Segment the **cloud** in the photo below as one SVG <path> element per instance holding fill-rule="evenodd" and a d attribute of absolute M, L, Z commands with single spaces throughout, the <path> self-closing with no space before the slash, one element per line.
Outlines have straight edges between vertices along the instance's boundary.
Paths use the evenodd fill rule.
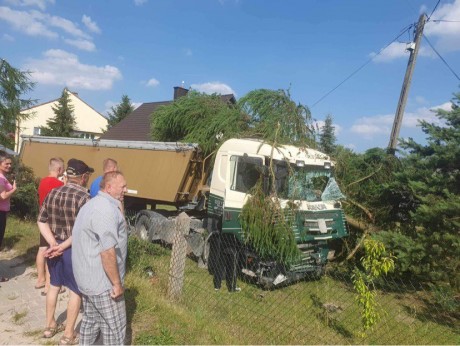
<path fill-rule="evenodd" d="M 430 40 L 430 41 L 440 53 L 456 51 L 460 51 L 460 24 L 459 20 L 460 16 L 460 0 L 456 0 L 452 3 L 442 4 L 433 14 L 429 22 L 425 26 L 424 33 Z M 433 39 L 436 42 L 432 42 Z"/>
<path fill-rule="evenodd" d="M 160 83 L 157 79 L 153 78 L 151 78 L 146 84 L 147 87 L 155 87 L 159 85 Z"/>
<path fill-rule="evenodd" d="M 64 39 L 64 42 L 77 48 L 81 50 L 90 51 L 95 51 L 95 45 L 92 41 L 81 39 L 75 39 L 77 40 L 71 39 Z"/>
<path fill-rule="evenodd" d="M 1 40 L 2 38 L 2 42 L 3 41 L 13 42 L 15 40 L 13 36 L 7 34 L 3 34 Z"/>
<path fill-rule="evenodd" d="M 39 37 L 44 37 L 50 39 L 58 39 L 60 36 L 59 31 L 62 31 L 63 34 L 70 37 L 64 37 L 63 39 L 66 43 L 87 51 L 94 51 L 95 47 L 91 36 L 79 28 L 78 25 L 65 18 L 48 14 L 37 10 L 23 11 L 14 10 L 8 7 L 0 6 L 0 19 L 10 24 L 13 29 L 30 36 Z M 85 25 L 92 25 L 92 30 L 96 30 L 97 26 L 89 17 L 84 16 Z"/>
<path fill-rule="evenodd" d="M 49 30 L 47 26 L 43 23 L 32 13 L 21 11 L 16 11 L 11 9 L 7 7 L 0 6 L 0 20 L 3 20 L 11 24 L 14 29 L 30 36 L 42 36 L 53 39 L 59 38 L 56 32 Z"/>
<path fill-rule="evenodd" d="M 35 6 L 42 10 L 45 10 L 48 3 L 53 4 L 55 3 L 55 0 L 5 0 L 5 2 L 15 6 L 30 7 Z"/>
<path fill-rule="evenodd" d="M 314 128 L 319 130 L 320 132 L 322 131 L 322 127 L 324 127 L 325 123 L 325 121 L 321 120 L 317 120 L 313 122 L 313 124 Z M 334 132 L 335 136 L 336 136 L 342 132 L 343 128 L 339 125 L 335 123 L 331 123 L 334 128 Z"/>
<path fill-rule="evenodd" d="M 368 117 L 363 117 L 356 120 L 355 124 L 351 126 L 350 131 L 361 136 L 366 139 L 372 139 L 376 136 L 381 135 L 390 135 L 393 125 L 395 114 L 388 114 L 386 115 L 380 115 Z M 440 108 L 446 110 L 451 110 L 451 102 L 447 102 L 443 104 L 429 108 L 425 107 L 418 108 L 415 112 L 405 112 L 403 118 L 401 128 L 411 129 L 418 128 L 420 120 L 424 120 L 430 123 L 440 123 L 439 119 L 435 114 L 435 110 Z"/>
<path fill-rule="evenodd" d="M 448 52 L 460 51 L 460 23 L 458 19 L 460 16 L 460 0 L 455 0 L 454 2 L 441 5 L 433 14 L 429 21 L 424 26 L 423 34 L 429 38 L 430 42 L 440 54 Z M 373 58 L 373 61 L 377 63 L 384 63 L 392 61 L 396 59 L 405 58 L 407 59 L 408 55 L 406 51 L 406 43 L 402 42 L 392 42 L 387 48 L 380 52 L 380 54 L 373 52 L 368 55 Z M 436 53 L 430 47 L 422 38 L 418 55 L 433 58 L 437 57 Z M 422 6 L 419 13 L 427 13 L 426 6 Z"/>
<path fill-rule="evenodd" d="M 83 24 L 87 27 L 89 31 L 99 34 L 101 33 L 101 31 L 97 24 L 93 21 L 92 20 L 89 16 L 83 15 L 82 20 Z"/>
<path fill-rule="evenodd" d="M 192 89 L 208 94 L 214 94 L 214 93 L 223 95 L 228 94 L 232 94 L 236 95 L 236 94 L 233 89 L 229 86 L 223 83 L 217 81 L 215 82 L 209 82 L 201 84 L 192 84 L 191 87 Z"/>
<path fill-rule="evenodd" d="M 49 14 L 43 14 L 37 11 L 33 11 L 38 18 L 40 16 L 44 23 L 49 23 L 47 24 L 51 26 L 62 30 L 71 35 L 79 38 L 90 39 L 90 36 L 78 28 L 79 27 L 69 20 L 61 17 L 48 15 Z"/>
<path fill-rule="evenodd" d="M 415 102 L 420 105 L 424 105 L 428 103 L 428 102 L 424 97 L 420 96 L 416 96 L 415 98 Z"/>
<path fill-rule="evenodd" d="M 99 90 L 108 90 L 112 88 L 114 82 L 122 78 L 122 74 L 116 67 L 108 65 L 102 66 L 87 65 L 80 62 L 77 56 L 62 50 L 55 49 L 44 52 L 43 59 L 32 59 L 23 67 L 27 70 L 31 71 L 31 78 L 33 81 L 47 85 L 67 86 L 74 89 Z"/>
<path fill-rule="evenodd" d="M 148 0 L 134 0 L 134 4 L 137 6 L 141 6 L 146 3 L 147 3 Z"/>
<path fill-rule="evenodd" d="M 379 63 L 392 61 L 392 60 L 404 57 L 406 58 L 410 55 L 409 54 L 406 50 L 406 43 L 398 42 L 393 42 L 387 47 L 383 50 L 381 50 L 379 54 L 374 52 L 370 53 L 369 57 L 373 58 L 373 61 Z"/>

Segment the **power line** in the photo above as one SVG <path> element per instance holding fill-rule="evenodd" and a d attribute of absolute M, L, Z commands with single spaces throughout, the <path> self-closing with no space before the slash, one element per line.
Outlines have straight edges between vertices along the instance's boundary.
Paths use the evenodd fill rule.
<path fill-rule="evenodd" d="M 372 61 L 394 42 L 398 40 L 401 36 L 411 29 L 414 25 L 415 24 L 410 24 L 405 28 L 401 31 L 402 32 L 383 48 L 374 56 L 372 57 L 363 64 L 357 69 L 336 86 L 324 95 L 314 103 L 313 104 L 310 108 L 314 107 L 329 95 L 337 89 L 343 84 L 357 73 Z"/>
<path fill-rule="evenodd" d="M 455 23 L 460 22 L 460 20 L 431 20 L 431 22 L 450 22 Z"/>
<path fill-rule="evenodd" d="M 434 47 L 425 35 L 423 35 L 423 36 L 433 50 L 444 63 L 448 68 L 454 75 L 459 81 L 460 79 L 460 78 L 455 72 L 449 65 L 436 49 Z"/>
<path fill-rule="evenodd" d="M 438 0 L 437 4 L 435 6 L 432 11 L 430 15 L 428 16 L 427 21 L 428 22 L 433 14 L 437 8 L 441 0 Z"/>

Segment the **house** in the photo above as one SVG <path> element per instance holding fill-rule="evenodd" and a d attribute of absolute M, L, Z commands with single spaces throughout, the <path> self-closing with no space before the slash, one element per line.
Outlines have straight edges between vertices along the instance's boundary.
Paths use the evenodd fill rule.
<path fill-rule="evenodd" d="M 83 138 L 99 138 L 103 132 L 107 127 L 108 122 L 106 118 L 81 99 L 76 92 L 72 92 L 67 89 L 63 89 L 68 93 L 71 104 L 74 108 L 74 114 L 76 122 L 76 136 Z M 52 107 L 57 107 L 59 98 L 51 101 L 38 105 L 22 111 L 21 113 L 31 115 L 28 119 L 19 122 L 16 127 L 15 140 L 15 151 L 19 152 L 22 142 L 21 135 L 40 135 L 40 127 L 47 126 L 47 120 L 56 117 Z"/>
<path fill-rule="evenodd" d="M 172 103 L 174 101 L 161 101 L 159 102 L 151 102 L 143 103 L 124 119 L 114 126 L 101 136 L 101 139 L 137 141 L 151 141 L 151 130 L 150 126 L 151 122 L 151 116 L 158 108 L 158 107 Z M 173 100 L 185 95 L 188 93 L 188 89 L 180 87 L 174 87 L 174 95 Z M 236 99 L 232 93 L 227 95 L 221 95 L 221 99 L 225 102 L 236 103 Z"/>

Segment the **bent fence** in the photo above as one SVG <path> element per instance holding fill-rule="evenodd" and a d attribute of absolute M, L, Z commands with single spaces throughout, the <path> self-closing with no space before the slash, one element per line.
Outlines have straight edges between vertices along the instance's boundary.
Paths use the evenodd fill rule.
<path fill-rule="evenodd" d="M 331 265 L 325 275 L 319 280 L 306 280 L 273 290 L 264 290 L 251 282 L 238 279 L 239 292 L 228 292 L 224 281 L 220 290 L 214 290 L 213 278 L 208 269 L 202 268 L 192 258 L 187 258 L 182 271 L 172 270 L 170 266 L 183 261 L 171 257 L 175 249 L 145 242 L 130 236 L 126 298 L 130 333 L 134 344 L 460 344 L 458 312 L 454 310 L 459 299 L 440 290 L 432 292 L 406 282 L 386 279 L 375 290 L 379 319 L 373 328 L 363 331 L 361 310 L 356 301 L 356 294 L 348 271 L 340 267 Z M 171 287 L 171 283 L 179 283 L 180 287 Z"/>

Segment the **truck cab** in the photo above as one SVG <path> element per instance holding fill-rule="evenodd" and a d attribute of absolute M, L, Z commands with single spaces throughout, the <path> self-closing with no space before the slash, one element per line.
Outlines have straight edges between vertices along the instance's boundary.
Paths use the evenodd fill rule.
<path fill-rule="evenodd" d="M 219 221 L 212 223 L 217 236 L 230 239 L 222 243 L 236 248 L 240 257 L 239 269 L 243 273 L 252 277 L 261 285 L 269 287 L 298 280 L 310 275 L 318 277 L 324 272 L 324 267 L 331 254 L 328 247 L 328 240 L 341 238 L 348 235 L 344 214 L 339 200 L 344 198 L 333 176 L 333 163 L 327 155 L 313 149 L 290 146 L 282 146 L 274 147 L 259 140 L 251 139 L 232 139 L 225 142 L 219 149 L 216 156 L 213 170 L 208 203 L 208 217 Z M 290 202 L 296 205 L 295 212 L 289 214 L 298 249 L 301 253 L 299 260 L 287 266 L 282 265 L 272 258 L 261 258 L 245 240 L 245 230 L 241 227 L 240 217 L 243 207 L 250 196 L 250 191 L 259 179 L 263 179 L 264 191 L 268 194 L 274 194 L 284 209 Z M 272 170 L 272 175 L 267 173 Z"/>

